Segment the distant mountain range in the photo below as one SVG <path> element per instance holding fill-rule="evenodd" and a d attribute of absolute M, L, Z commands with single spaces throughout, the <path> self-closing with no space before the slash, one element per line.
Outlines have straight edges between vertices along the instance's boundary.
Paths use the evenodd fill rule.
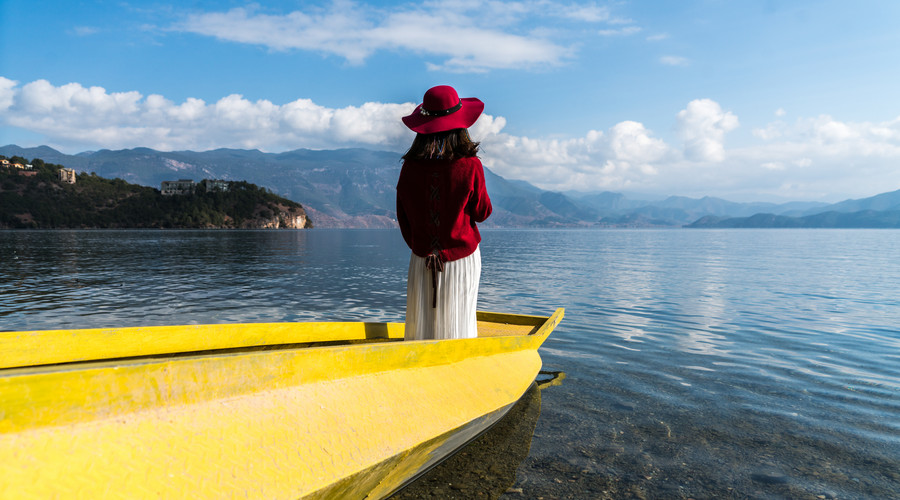
<path fill-rule="evenodd" d="M 830 210 L 825 212 L 802 217 L 793 217 L 762 213 L 742 218 L 720 218 L 712 216 L 706 216 L 685 227 L 692 228 L 900 228 L 900 210 L 877 211 L 873 210 L 864 210 L 853 212 L 841 212 Z"/>
<path fill-rule="evenodd" d="M 113 151 L 105 150 L 68 155 L 46 146 L 27 148 L 10 145 L 0 147 L 0 155 L 42 160 L 108 178 L 119 178 L 132 183 L 158 188 L 163 180 L 200 179 L 244 180 L 266 188 L 278 195 L 303 204 L 316 227 L 395 227 L 395 187 L 401 164 L 398 153 L 357 149 L 317 151 L 302 149 L 280 153 L 264 153 L 257 150 L 220 149 L 203 152 L 184 151 L 164 152 L 143 148 Z M 696 228 L 723 227 L 900 227 L 900 191 L 834 204 L 809 202 L 773 203 L 738 203 L 712 197 L 698 199 L 676 196 L 657 201 L 631 199 L 620 193 L 606 192 L 585 194 L 546 191 L 524 181 L 505 179 L 486 169 L 486 182 L 494 207 L 494 213 L 484 226 L 499 227 L 687 227 Z"/>

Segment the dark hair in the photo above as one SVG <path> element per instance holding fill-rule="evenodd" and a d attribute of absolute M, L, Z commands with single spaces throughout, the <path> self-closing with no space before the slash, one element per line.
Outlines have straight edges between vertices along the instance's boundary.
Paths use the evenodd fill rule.
<path fill-rule="evenodd" d="M 403 160 L 440 159 L 452 161 L 456 159 L 478 156 L 479 143 L 471 140 L 467 129 L 461 128 L 429 134 L 418 133 L 409 149 L 402 158 Z"/>

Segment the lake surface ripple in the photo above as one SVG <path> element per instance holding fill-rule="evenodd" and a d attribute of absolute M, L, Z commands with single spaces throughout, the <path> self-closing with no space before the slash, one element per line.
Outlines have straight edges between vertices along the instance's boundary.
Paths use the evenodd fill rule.
<path fill-rule="evenodd" d="M 566 371 L 564 384 L 545 390 L 531 451 L 508 498 L 900 498 L 900 254 L 900 230 L 486 230 L 482 244 L 483 270 L 479 309 L 544 315 L 565 306 L 567 317 L 541 350 L 545 370 Z M 0 231 L 0 331 L 152 325 L 287 321 L 403 321 L 408 252 L 397 230 L 310 230 L 302 231 Z"/>

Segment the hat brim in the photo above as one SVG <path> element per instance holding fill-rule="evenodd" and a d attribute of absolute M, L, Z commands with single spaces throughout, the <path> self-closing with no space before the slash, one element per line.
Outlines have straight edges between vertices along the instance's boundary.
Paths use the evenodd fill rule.
<path fill-rule="evenodd" d="M 482 113 L 484 109 L 484 103 L 476 98 L 462 98 L 460 100 L 462 105 L 460 109 L 455 112 L 445 116 L 427 116 L 420 113 L 421 105 L 417 106 L 413 113 L 402 118 L 403 123 L 410 129 L 418 133 L 428 134 L 463 128 L 469 128 L 475 123 Z"/>

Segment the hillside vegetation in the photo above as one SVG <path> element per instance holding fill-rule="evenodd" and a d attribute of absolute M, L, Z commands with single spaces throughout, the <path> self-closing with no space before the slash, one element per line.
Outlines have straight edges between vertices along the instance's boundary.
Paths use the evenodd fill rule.
<path fill-rule="evenodd" d="M 207 190 L 201 182 L 193 194 L 164 196 L 157 189 L 128 183 L 120 179 L 106 179 L 95 174 L 78 173 L 74 185 L 59 181 L 60 165 L 45 163 L 39 158 L 30 162 L 34 169 L 29 172 L 0 166 L 0 228 L 277 228 L 312 227 L 301 204 L 276 195 L 263 188 L 243 181 L 228 182 L 228 190 Z M 24 159 L 13 157 L 10 162 L 27 163 Z"/>

